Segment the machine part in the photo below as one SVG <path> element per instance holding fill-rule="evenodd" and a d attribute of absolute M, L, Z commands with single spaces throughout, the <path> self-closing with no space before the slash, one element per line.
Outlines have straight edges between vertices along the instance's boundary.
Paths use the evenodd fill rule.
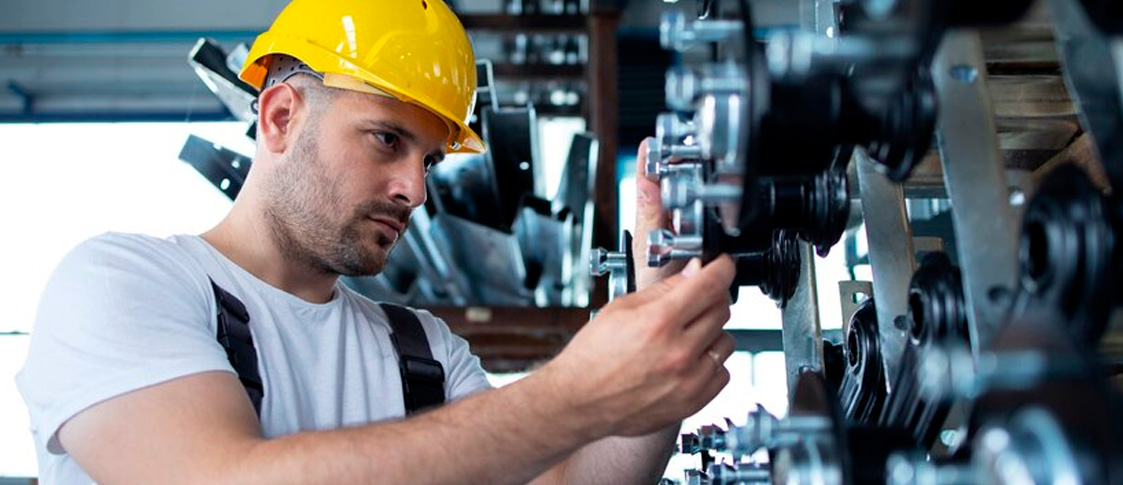
<path fill-rule="evenodd" d="M 845 347 L 846 367 L 839 393 L 843 412 L 850 422 L 862 424 L 875 423 L 879 417 L 887 397 L 887 385 L 883 362 L 879 347 L 879 336 L 877 314 L 873 299 L 866 299 L 849 322 Z"/>
<path fill-rule="evenodd" d="M 239 50 L 229 56 L 214 42 L 205 38 L 200 38 L 189 55 L 189 63 L 208 88 L 237 119 L 244 122 L 254 122 L 257 116 L 252 106 L 257 96 L 257 90 L 239 79 L 236 71 L 230 67 L 232 57 L 237 53 L 245 53 Z"/>
<path fill-rule="evenodd" d="M 757 286 L 767 296 L 783 308 L 795 294 L 800 282 L 801 260 L 800 245 L 793 236 L 782 231 L 777 231 L 774 235 L 772 247 L 765 252 L 736 256 L 737 271 L 733 286 Z"/>
<path fill-rule="evenodd" d="M 866 227 L 870 263 L 873 273 L 874 298 L 878 301 L 877 310 L 880 335 L 880 350 L 884 361 L 889 382 L 895 382 L 899 371 L 899 363 L 908 338 L 904 328 L 898 328 L 897 318 L 908 313 L 907 288 L 915 269 L 915 254 L 912 244 L 911 228 L 905 211 L 903 190 L 900 184 L 894 183 L 878 170 L 877 166 L 866 154 L 864 150 L 856 149 L 854 153 L 861 190 L 861 198 Z"/>
<path fill-rule="evenodd" d="M 868 155 L 880 163 L 891 180 L 903 182 L 928 153 L 933 143 L 933 136 L 937 123 L 938 102 L 936 95 L 936 88 L 930 75 L 922 70 L 914 73 L 907 82 L 904 89 L 878 118 L 881 122 L 875 135 L 865 143 Z"/>
<path fill-rule="evenodd" d="M 1005 162 L 999 149 L 993 111 L 986 85 L 986 69 L 979 34 L 972 32 L 952 32 L 947 34 L 932 66 L 932 72 L 941 101 L 940 112 L 956 114 L 940 118 L 937 136 L 946 187 L 953 206 L 972 209 L 953 211 L 952 215 L 957 237 L 971 340 L 974 353 L 990 339 L 1003 317 L 1009 302 L 997 296 L 1014 287 L 1017 277 L 1016 255 L 1017 241 L 1016 225 L 1004 174 Z"/>
<path fill-rule="evenodd" d="M 679 452 L 692 455 L 701 453 L 707 451 L 713 451 L 726 450 L 726 432 L 717 426 L 704 426 L 698 430 L 697 434 L 691 433 L 681 435 Z"/>
<path fill-rule="evenodd" d="M 924 256 L 909 286 L 908 307 L 908 316 L 911 345 L 923 345 L 934 342 L 940 342 L 948 338 L 957 338 L 966 343 L 969 338 L 966 308 L 963 295 L 960 271 L 951 262 L 950 258 L 944 253 L 929 253 Z"/>
<path fill-rule="evenodd" d="M 841 461 L 841 452 L 834 443 L 827 439 L 808 438 L 800 440 L 793 444 L 774 449 L 771 453 L 771 483 L 790 484 L 807 484 L 842 485 L 846 483 Z"/>
<path fill-rule="evenodd" d="M 688 260 L 694 258 L 699 258 L 703 257 L 702 244 L 702 237 L 695 236 L 680 237 L 668 230 L 662 230 L 649 233 L 648 238 L 648 266 L 653 267 L 661 267 L 674 260 Z"/>
<path fill-rule="evenodd" d="M 601 248 L 596 248 L 592 253 L 589 261 L 591 274 L 595 276 L 602 276 L 609 273 L 609 302 L 619 297 L 636 291 L 635 269 L 632 248 L 633 237 L 630 231 L 624 231 L 620 252 L 609 252 Z"/>
<path fill-rule="evenodd" d="M 826 73 L 844 74 L 855 64 L 867 69 L 873 69 L 886 65 L 892 66 L 912 62 L 920 48 L 913 39 L 903 39 L 899 42 L 887 42 L 872 36 L 855 36 L 827 37 L 821 34 L 802 31 L 773 32 L 768 38 L 766 53 L 769 71 L 773 78 L 788 82 L 798 82 L 815 74 Z"/>
<path fill-rule="evenodd" d="M 715 451 L 727 451 L 737 456 L 749 455 L 763 448 L 774 448 L 787 445 L 793 445 L 810 436 L 831 432 L 831 422 L 829 418 L 821 416 L 793 416 L 780 420 L 763 410 L 758 410 L 749 414 L 746 424 L 740 427 L 734 426 L 726 433 L 724 442 L 714 442 L 725 446 L 722 448 L 714 448 Z"/>
<path fill-rule="evenodd" d="M 542 170 L 537 165 L 540 161 L 539 156 L 538 125 L 536 111 L 532 105 L 518 108 L 483 109 L 481 121 L 483 136 L 490 148 L 484 155 L 491 167 L 495 180 L 499 202 L 498 229 L 503 230 L 510 227 L 517 215 L 524 197 L 545 194 L 543 177 L 536 177 L 534 172 Z"/>
<path fill-rule="evenodd" d="M 1113 222 L 1113 209 L 1080 168 L 1070 165 L 1058 168 L 1046 179 L 1027 209 L 1023 223 L 1020 252 L 1022 288 L 1040 302 L 1059 309 L 1076 337 L 1094 347 L 1106 330 L 1111 311 L 1120 303 L 1118 291 L 1119 280 L 1117 274 L 1120 269 L 1116 256 L 1116 226 Z"/>
<path fill-rule="evenodd" d="M 814 245 L 818 255 L 826 256 L 834 245 L 841 239 L 850 215 L 849 181 L 844 168 L 839 167 L 807 179 L 778 178 L 762 179 L 758 197 L 759 217 L 750 227 L 769 227 L 796 231 L 802 239 Z"/>
<path fill-rule="evenodd" d="M 889 460 L 886 471 L 886 483 L 890 485 L 936 485 L 1011 484 L 1109 483 L 1099 478 L 1105 472 L 1097 468 L 1100 457 L 1081 450 L 1074 437 L 1052 413 L 1042 407 L 1030 406 L 1016 413 L 1011 419 L 1000 419 L 987 425 L 975 435 L 969 463 L 936 463 L 926 460 L 922 452 L 903 452 L 895 454 Z"/>
<path fill-rule="evenodd" d="M 926 449 L 937 440 L 940 428 L 948 417 L 951 405 L 950 396 L 925 393 L 922 388 L 924 380 L 921 376 L 927 349 L 937 346 L 962 350 L 960 355 L 970 361 L 970 357 L 965 305 L 963 301 L 960 274 L 944 253 L 928 253 L 923 259 L 909 286 L 908 315 L 909 341 L 901 357 L 897 379 L 891 383 L 892 392 L 879 423 L 884 426 L 910 430 L 915 443 Z"/>
<path fill-rule="evenodd" d="M 469 283 L 463 272 L 457 271 L 452 263 L 451 249 L 438 245 L 433 237 L 432 220 L 427 210 L 416 210 L 412 215 L 406 232 L 403 238 L 406 245 L 417 260 L 421 274 L 432 280 L 427 284 L 436 288 L 440 292 L 446 294 L 453 305 L 464 305 L 468 303 L 471 292 Z"/>
<path fill-rule="evenodd" d="M 506 231 L 510 229 L 510 223 L 505 224 L 500 208 L 499 188 L 493 167 L 484 156 L 472 154 L 455 154 L 447 157 L 445 161 L 433 167 L 426 181 L 429 197 L 426 203 L 433 213 L 445 213 L 482 224 L 497 230 Z"/>
<path fill-rule="evenodd" d="M 985 351 L 973 361 L 967 349 L 945 348 L 933 345 L 922 352 L 918 378 L 921 386 L 921 396 L 932 400 L 945 399 L 949 397 L 974 399 L 987 392 L 1005 390 L 1024 390 L 1031 389 L 1051 379 L 1067 379 L 1083 377 L 1086 367 L 1081 360 L 1069 360 L 1070 356 L 1054 355 L 1034 350 Z"/>
<path fill-rule="evenodd" d="M 512 228 L 522 250 L 523 261 L 526 272 L 525 288 L 534 292 L 536 305 L 540 307 L 571 306 L 572 302 L 565 299 L 565 289 L 571 286 L 574 278 L 571 248 L 573 240 L 576 236 L 573 212 L 567 209 L 553 215 L 551 201 L 529 196 L 523 199 L 520 211 Z"/>
<path fill-rule="evenodd" d="M 1095 475 L 1083 469 L 1087 467 L 1087 459 L 1076 449 L 1059 422 L 1045 409 L 1031 407 L 1021 411 L 1007 424 L 992 425 L 983 429 L 977 436 L 973 450 L 973 462 L 977 482 L 1001 485 L 1026 484 L 1090 483 L 1085 479 Z"/>
<path fill-rule="evenodd" d="M 1082 0 L 1082 3 L 1089 19 L 1093 21 L 1098 28 L 1104 32 L 1114 35 L 1118 35 L 1123 34 L 1123 5 L 1113 0 Z"/>
<path fill-rule="evenodd" d="M 736 63 L 731 61 L 704 64 L 696 68 L 684 66 L 675 66 L 668 70 L 666 80 L 666 103 L 672 109 L 679 111 L 693 111 L 696 106 L 696 102 L 706 95 L 745 95 L 749 93 L 749 78 L 743 68 Z"/>
<path fill-rule="evenodd" d="M 737 36 L 741 36 L 744 26 L 741 22 L 733 20 L 702 20 L 688 19 L 686 15 L 679 11 L 672 11 L 664 14 L 660 23 L 660 42 L 664 49 L 682 52 L 689 50 L 702 44 L 729 41 Z"/>
<path fill-rule="evenodd" d="M 596 209 L 592 195 L 595 191 L 595 176 L 598 164 L 599 142 L 592 133 L 579 133 L 574 135 L 569 151 L 566 164 L 554 203 L 555 214 L 567 209 L 574 213 L 577 235 L 573 238 L 570 250 L 574 264 L 574 280 L 572 285 L 564 290 L 570 295 L 568 299 L 575 306 L 583 307 L 588 306 L 592 285 L 591 278 L 584 273 L 584 266 L 590 259 L 590 252 L 593 245 L 593 236 L 594 216 Z M 627 251 L 630 255 L 632 250 L 629 245 Z"/>
<path fill-rule="evenodd" d="M 872 297 L 873 291 L 873 287 L 872 282 L 866 281 L 839 281 L 838 284 L 841 310 L 842 314 L 841 322 L 849 322 L 860 306 L 863 301 Z"/>
<path fill-rule="evenodd" d="M 911 33 L 929 41 L 938 41 L 941 35 L 950 28 L 1005 25 L 1015 21 L 1022 16 L 1033 2 L 1032 0 L 997 0 L 981 5 L 972 2 L 929 0 L 918 1 L 904 0 L 859 0 L 858 4 L 862 7 L 861 13 L 880 26 L 895 26 L 894 32 Z"/>
<path fill-rule="evenodd" d="M 696 141 L 701 151 L 701 157 L 712 162 L 714 166 L 714 174 L 718 176 L 740 176 L 745 173 L 746 164 L 742 162 L 744 154 L 742 148 L 748 139 L 748 127 L 744 116 L 745 104 L 748 100 L 742 94 L 706 94 L 698 102 L 693 123 Z"/>
<path fill-rule="evenodd" d="M 685 485 L 710 485 L 711 483 L 709 477 L 706 473 L 699 470 L 686 470 L 684 473 Z"/>
<path fill-rule="evenodd" d="M 450 259 L 472 284 L 469 288 L 473 291 L 474 301 L 485 301 L 495 305 L 526 306 L 534 301 L 533 293 L 525 288 L 526 274 L 521 248 L 515 235 L 501 232 L 479 224 L 447 214 L 438 214 L 432 218 L 431 234 L 435 242 L 449 251 Z"/>
<path fill-rule="evenodd" d="M 768 485 L 772 484 L 770 476 L 771 474 L 769 467 L 754 463 L 740 463 L 733 465 L 721 463 L 711 465 L 708 469 L 708 474 L 713 485 Z"/>
<path fill-rule="evenodd" d="M 799 0 L 799 9 L 800 25 L 803 30 L 812 31 L 817 34 L 831 38 L 836 38 L 839 33 L 838 29 L 839 23 L 838 0 Z"/>
<path fill-rule="evenodd" d="M 696 202 L 702 202 L 705 206 L 710 206 L 739 201 L 742 196 L 742 188 L 736 185 L 716 184 L 699 184 L 688 178 L 680 177 L 674 178 L 666 178 L 662 180 L 662 199 L 665 208 L 678 209 L 689 207 Z"/>
<path fill-rule="evenodd" d="M 958 464 L 939 464 L 928 460 L 924 453 L 918 452 L 901 452 L 891 455 L 887 463 L 885 484 L 890 485 L 975 485 L 974 472 L 970 465 Z"/>
<path fill-rule="evenodd" d="M 933 344 L 921 347 L 911 343 L 902 354 L 897 380 L 890 382 L 892 391 L 878 420 L 878 424 L 883 427 L 909 430 L 911 441 L 921 448 L 928 449 L 936 443 L 943 425 L 948 418 L 953 399 L 951 393 L 945 393 L 946 387 L 937 388 L 929 387 L 930 381 L 926 381 L 926 358 L 930 355 L 924 351 Z M 972 362 L 969 348 L 963 343 L 957 356 L 965 358 L 967 366 Z"/>
<path fill-rule="evenodd" d="M 1118 135 L 1123 132 L 1123 58 L 1118 39 L 1110 37 L 1094 27 L 1093 21 L 1118 33 L 1114 26 L 1120 25 L 1117 2 L 1098 0 L 1084 0 L 1084 9 L 1074 0 L 1049 0 L 1049 7 L 1069 90 L 1078 109 L 1082 127 L 1092 134 L 1099 155 L 1103 163 L 1112 187 L 1123 187 L 1123 140 Z"/>
<path fill-rule="evenodd" d="M 704 179 L 702 163 L 685 163 L 668 166 L 667 175 L 660 180 L 663 197 L 667 204 L 666 208 L 672 212 L 674 231 L 668 230 L 655 231 L 648 234 L 648 266 L 661 266 L 673 260 L 709 257 L 715 257 L 720 253 L 704 251 L 704 232 L 714 224 L 706 215 L 704 204 L 701 200 L 694 199 L 693 201 L 675 200 L 679 192 L 688 191 L 690 187 L 696 187 L 702 184 Z"/>
<path fill-rule="evenodd" d="M 799 268 L 798 279 L 795 284 L 795 291 L 783 306 L 781 313 L 785 364 L 789 392 L 789 396 L 794 394 L 797 380 L 802 373 L 809 371 L 822 371 L 824 367 L 823 343 L 819 309 L 818 290 L 815 269 L 815 258 L 810 245 L 804 242 L 798 242 Z"/>
<path fill-rule="evenodd" d="M 252 164 L 252 160 L 248 157 L 194 135 L 190 135 L 182 148 L 178 158 L 190 164 L 209 181 L 232 200 L 238 196 Z"/>

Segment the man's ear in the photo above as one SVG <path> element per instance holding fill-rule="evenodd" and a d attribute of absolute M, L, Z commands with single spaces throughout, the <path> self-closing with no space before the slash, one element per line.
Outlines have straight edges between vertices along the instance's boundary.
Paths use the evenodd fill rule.
<path fill-rule="evenodd" d="M 296 115 L 304 106 L 304 101 L 300 93 L 292 85 L 285 83 L 280 83 L 261 92 L 258 100 L 259 116 L 258 120 L 259 140 L 269 152 L 280 154 L 285 152 L 295 139 L 296 131 Z"/>

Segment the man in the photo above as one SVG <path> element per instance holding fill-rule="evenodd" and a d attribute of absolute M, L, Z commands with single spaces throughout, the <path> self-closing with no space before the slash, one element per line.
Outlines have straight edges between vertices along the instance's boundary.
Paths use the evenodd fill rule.
<path fill-rule="evenodd" d="M 378 274 L 412 213 L 425 199 L 424 173 L 448 151 L 483 150 L 478 137 L 464 124 L 474 98 L 474 57 L 462 27 L 441 0 L 295 0 L 255 44 L 242 77 L 261 89 L 256 154 L 251 173 L 229 215 L 205 235 L 161 239 L 112 233 L 83 243 L 64 259 L 44 291 L 27 362 L 17 381 L 30 410 L 44 483 L 156 484 L 241 483 L 651 483 L 658 480 L 672 449 L 679 422 L 709 401 L 729 380 L 723 365 L 734 344 L 721 329 L 729 314 L 726 290 L 735 272 L 729 259 L 639 275 L 643 290 L 614 302 L 582 329 L 559 356 L 523 380 L 491 391 L 478 362 L 440 320 L 418 311 L 434 357 L 446 368 L 446 405 L 405 418 L 400 377 L 385 312 L 338 282 L 338 276 Z M 211 281 L 240 299 L 247 308 L 265 390 L 259 416 L 215 336 L 217 304 Z M 641 182 L 639 234 L 665 224 L 654 184 Z"/>

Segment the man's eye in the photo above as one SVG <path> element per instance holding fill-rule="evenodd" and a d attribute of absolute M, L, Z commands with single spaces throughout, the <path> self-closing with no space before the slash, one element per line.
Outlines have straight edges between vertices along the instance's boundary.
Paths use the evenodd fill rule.
<path fill-rule="evenodd" d="M 392 133 L 380 132 L 375 132 L 374 135 L 380 142 L 389 147 L 396 147 L 399 140 L 398 135 Z"/>
<path fill-rule="evenodd" d="M 436 157 L 426 157 L 424 163 L 424 170 L 426 174 L 429 174 L 437 163 Z"/>

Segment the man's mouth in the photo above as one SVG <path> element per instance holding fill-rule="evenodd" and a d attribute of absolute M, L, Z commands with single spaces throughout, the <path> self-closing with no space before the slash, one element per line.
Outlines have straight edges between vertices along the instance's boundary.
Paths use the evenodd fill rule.
<path fill-rule="evenodd" d="M 392 233 L 395 241 L 405 229 L 405 225 L 401 222 L 393 218 L 382 216 L 373 216 L 369 218 L 381 226 L 388 232 Z"/>

